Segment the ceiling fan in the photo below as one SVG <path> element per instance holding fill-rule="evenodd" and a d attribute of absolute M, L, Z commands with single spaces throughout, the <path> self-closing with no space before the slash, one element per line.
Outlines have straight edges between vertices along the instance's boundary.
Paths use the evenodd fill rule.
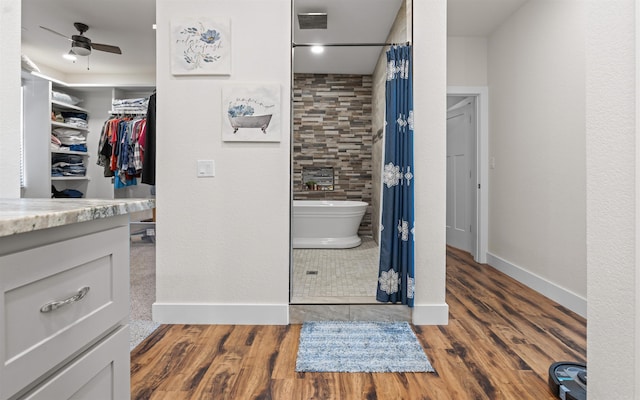
<path fill-rule="evenodd" d="M 55 34 L 63 37 L 72 42 L 71 46 L 71 50 L 75 55 L 82 56 L 87 56 L 91 54 L 92 49 L 117 54 L 122 54 L 121 49 L 117 46 L 109 45 L 105 44 L 93 43 L 90 38 L 83 35 L 89 28 L 89 26 L 83 23 L 75 22 L 74 24 L 75 28 L 79 31 L 79 35 L 73 35 L 70 37 L 43 26 L 39 27 L 43 29 Z"/>

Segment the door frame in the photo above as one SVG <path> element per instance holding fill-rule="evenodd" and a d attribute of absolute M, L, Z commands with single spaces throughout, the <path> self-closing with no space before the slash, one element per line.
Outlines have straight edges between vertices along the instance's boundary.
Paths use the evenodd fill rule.
<path fill-rule="evenodd" d="M 480 189 L 475 191 L 476 195 L 476 254 L 472 255 L 476 262 L 483 263 L 487 263 L 488 243 L 488 203 L 489 181 L 488 177 L 489 161 L 489 153 L 488 149 L 489 145 L 489 98 L 488 87 L 464 86 L 447 86 L 447 95 L 475 97 L 476 101 L 476 174 L 477 179 L 476 188 L 479 184 Z"/>
<path fill-rule="evenodd" d="M 476 158 L 477 148 L 476 144 L 477 136 L 477 117 L 476 96 L 469 96 L 447 95 L 447 208 L 447 236 L 446 240 L 447 244 L 467 251 L 475 258 L 477 251 L 477 243 L 478 229 L 476 216 L 477 212 L 477 167 Z M 450 154 L 450 137 L 453 133 L 449 125 L 451 120 L 461 118 L 457 129 L 465 129 L 464 152 L 467 160 L 467 167 L 460 170 L 456 167 L 450 170 L 449 160 Z M 465 185 L 464 204 L 464 214 L 466 218 L 463 225 L 458 221 L 459 205 L 456 200 L 461 194 L 455 190 L 457 179 L 464 179 Z M 464 243 L 460 242 L 460 234 L 459 229 L 465 229 L 466 233 Z M 452 189 L 456 194 L 450 198 L 449 189 Z M 453 220 L 449 221 L 450 210 L 453 214 Z M 450 107 L 450 98 L 455 101 Z M 456 131 L 455 135 L 459 135 L 463 132 Z M 462 147 L 457 149 L 462 152 Z M 453 226 L 448 225 L 452 222 Z"/>

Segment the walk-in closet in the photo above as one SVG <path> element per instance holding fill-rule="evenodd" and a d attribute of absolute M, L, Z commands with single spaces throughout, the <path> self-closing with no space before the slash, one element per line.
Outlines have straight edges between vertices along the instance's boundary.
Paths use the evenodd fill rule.
<path fill-rule="evenodd" d="M 88 3 L 76 0 L 57 0 L 53 2 L 22 0 L 22 58 L 21 197 L 25 199 L 59 198 L 70 202 L 76 200 L 155 199 L 155 131 L 156 61 L 155 0 L 95 2 Z M 152 322 L 151 306 L 155 300 L 156 209 L 130 213 L 128 236 L 130 255 L 130 310 L 129 314 L 130 346 L 134 347 L 159 325 Z M 107 18 L 115 9 L 123 10 L 116 19 Z"/>

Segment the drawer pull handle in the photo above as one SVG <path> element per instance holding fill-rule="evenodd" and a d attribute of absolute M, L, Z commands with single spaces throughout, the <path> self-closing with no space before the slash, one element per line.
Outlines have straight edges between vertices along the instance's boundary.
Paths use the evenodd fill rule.
<path fill-rule="evenodd" d="M 40 308 L 40 312 L 45 313 L 50 312 L 66 305 L 77 302 L 84 298 L 90 289 L 90 287 L 86 286 L 81 288 L 80 288 L 76 294 L 64 300 L 51 302 L 44 305 Z"/>

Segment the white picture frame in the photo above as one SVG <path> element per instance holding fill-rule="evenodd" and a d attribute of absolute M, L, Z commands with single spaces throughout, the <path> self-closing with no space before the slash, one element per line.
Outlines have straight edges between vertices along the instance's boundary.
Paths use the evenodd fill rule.
<path fill-rule="evenodd" d="M 196 18 L 183 18 L 171 20 L 171 74 L 176 75 L 231 75 L 231 22 L 229 18 L 217 17 L 213 18 L 200 17 Z"/>
<path fill-rule="evenodd" d="M 224 86 L 222 90 L 222 140 L 229 142 L 281 142 L 281 111 L 280 84 L 258 83 L 259 84 L 241 84 Z"/>

